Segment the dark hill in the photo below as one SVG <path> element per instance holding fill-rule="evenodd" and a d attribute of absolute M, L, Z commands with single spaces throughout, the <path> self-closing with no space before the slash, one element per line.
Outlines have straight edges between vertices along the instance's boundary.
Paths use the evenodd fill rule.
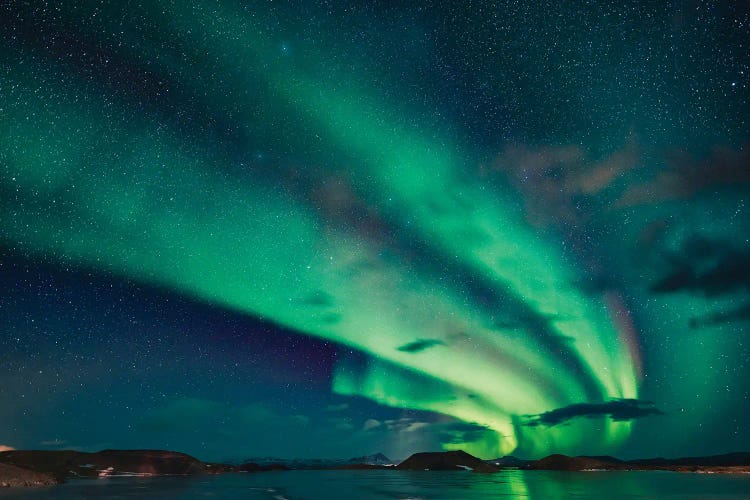
<path fill-rule="evenodd" d="M 463 451 L 451 451 L 447 452 L 435 452 L 415 453 L 403 462 L 396 466 L 396 469 L 403 470 L 415 470 L 448 471 L 467 470 L 466 467 L 475 472 L 498 472 L 498 468 L 479 459 Z"/>
<path fill-rule="evenodd" d="M 650 466 L 715 466 L 720 467 L 743 466 L 750 466 L 750 453 L 746 452 L 736 452 L 726 454 L 702 457 L 686 457 L 673 459 L 657 458 L 631 460 L 626 463 L 631 465 Z"/>
<path fill-rule="evenodd" d="M 671 459 L 657 458 L 623 461 L 613 457 L 605 456 L 590 457 L 586 456 L 573 457 L 556 454 L 528 464 L 523 468 L 535 470 L 551 470 L 572 471 L 596 469 L 601 470 L 661 470 L 684 471 L 741 472 L 750 469 L 750 453 L 728 453 L 728 454 L 703 457 L 690 457 Z"/>
<path fill-rule="evenodd" d="M 25 487 L 48 486 L 60 483 L 52 475 L 25 469 L 12 465 L 0 463 L 0 488 L 9 487 Z"/>
<path fill-rule="evenodd" d="M 94 453 L 79 452 L 75 451 L 14 450 L 0 453 L 0 462 L 39 472 L 50 474 L 59 480 L 74 476 L 91 477 L 99 475 L 101 471 L 106 471 L 110 475 L 192 475 L 206 472 L 206 467 L 194 457 L 182 453 L 159 450 L 105 450 Z"/>
<path fill-rule="evenodd" d="M 13 450 L 0 453 L 0 463 L 3 463 L 42 473 L 50 474 L 59 480 L 61 480 L 68 475 L 68 469 L 75 459 L 81 456 L 81 452 L 65 450 L 61 451 L 33 450 Z"/>

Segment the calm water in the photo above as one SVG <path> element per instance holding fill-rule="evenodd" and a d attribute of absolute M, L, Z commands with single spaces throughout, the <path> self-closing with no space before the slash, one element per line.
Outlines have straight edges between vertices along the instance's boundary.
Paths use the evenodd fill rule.
<path fill-rule="evenodd" d="M 750 475 L 714 475 L 661 472 L 583 472 L 573 473 L 538 471 L 506 471 L 496 474 L 474 474 L 462 472 L 334 471 L 290 471 L 247 474 L 230 474 L 209 477 L 175 478 L 78 480 L 57 487 L 33 490 L 0 490 L 0 498 L 54 498 L 67 499 L 90 498 L 193 498 L 232 499 L 243 498 L 278 499 L 445 499 L 531 498 L 535 499 L 576 498 L 582 499 L 649 498 L 735 499 L 750 498 Z"/>

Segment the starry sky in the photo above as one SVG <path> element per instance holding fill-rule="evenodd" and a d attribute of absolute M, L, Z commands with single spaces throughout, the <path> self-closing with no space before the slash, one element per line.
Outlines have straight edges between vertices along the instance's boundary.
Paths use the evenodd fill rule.
<path fill-rule="evenodd" d="M 750 126 L 750 9 L 741 3 L 691 0 L 660 2 L 321 2 L 44 2 L 11 0 L 0 7 L 0 447 L 44 449 L 170 448 L 215 461 L 259 457 L 350 457 L 380 451 L 399 459 L 417 451 L 463 449 L 485 459 L 512 453 L 531 459 L 555 452 L 626 457 L 695 455 L 750 449 Z"/>

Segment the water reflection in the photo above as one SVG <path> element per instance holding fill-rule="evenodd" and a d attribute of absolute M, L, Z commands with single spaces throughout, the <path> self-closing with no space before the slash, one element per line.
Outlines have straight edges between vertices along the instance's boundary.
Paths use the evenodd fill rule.
<path fill-rule="evenodd" d="M 98 498 L 204 498 L 208 496 L 217 499 L 252 498 L 263 499 L 449 499 L 470 499 L 517 498 L 530 499 L 577 498 L 581 499 L 690 498 L 696 499 L 715 498 L 733 499 L 748 498 L 750 475 L 711 475 L 662 472 L 564 472 L 542 471 L 505 471 L 495 474 L 476 474 L 460 472 L 352 471 L 289 471 L 248 474 L 232 474 L 186 478 L 141 478 L 74 481 L 57 487 L 31 490 L 13 489 L 0 490 L 0 498 L 57 498 L 61 499 Z"/>

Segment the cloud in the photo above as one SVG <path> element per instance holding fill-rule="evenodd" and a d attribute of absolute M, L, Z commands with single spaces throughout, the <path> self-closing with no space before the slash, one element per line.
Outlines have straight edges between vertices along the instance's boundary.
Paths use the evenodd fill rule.
<path fill-rule="evenodd" d="M 741 322 L 750 321 L 750 301 L 736 308 L 723 311 L 719 311 L 691 319 L 689 323 L 691 328 L 698 328 L 714 326 L 734 322 Z"/>
<path fill-rule="evenodd" d="M 413 432 L 426 428 L 430 426 L 430 424 L 426 422 L 414 422 L 407 425 L 404 429 L 403 427 L 402 432 Z"/>
<path fill-rule="evenodd" d="M 404 418 L 384 420 L 379 428 L 389 431 L 399 433 L 412 433 L 429 427 L 433 425 L 430 422 L 418 421 L 412 418 Z"/>
<path fill-rule="evenodd" d="M 331 295 L 321 290 L 317 290 L 312 293 L 303 299 L 302 303 L 306 305 L 320 307 L 329 307 L 335 304 Z"/>
<path fill-rule="evenodd" d="M 574 404 L 535 415 L 526 415 L 526 421 L 521 424 L 529 427 L 541 426 L 554 426 L 581 417 L 591 418 L 596 417 L 608 417 L 614 421 L 628 421 L 638 418 L 654 415 L 660 415 L 664 414 L 650 402 L 631 399 L 615 399 L 604 403 L 584 403 Z"/>
<path fill-rule="evenodd" d="M 658 293 L 672 293 L 682 291 L 700 292 L 708 296 L 718 295 L 750 289 L 750 248 L 738 248 L 728 242 L 712 240 L 698 236 L 694 236 L 685 239 L 679 252 L 667 256 L 673 268 L 650 287 L 651 291 Z"/>
<path fill-rule="evenodd" d="M 342 403 L 340 404 L 333 404 L 326 406 L 325 411 L 330 412 L 337 412 L 346 410 L 350 407 L 348 403 Z"/>
<path fill-rule="evenodd" d="M 566 185 L 566 189 L 569 193 L 590 195 L 599 193 L 608 187 L 622 174 L 637 167 L 640 163 L 639 156 L 639 152 L 635 141 L 631 140 L 626 146 L 619 150 L 614 152 L 610 156 L 599 162 L 586 165 L 581 173 L 571 176 Z"/>
<path fill-rule="evenodd" d="M 450 423 L 440 423 L 433 426 L 439 440 L 443 443 L 458 444 L 478 441 L 486 437 L 487 433 L 493 433 L 496 432 L 483 425 L 469 422 L 452 422 Z"/>
<path fill-rule="evenodd" d="M 389 239 L 389 233 L 393 230 L 375 208 L 358 194 L 355 184 L 346 176 L 330 175 L 321 175 L 310 179 L 310 183 L 305 190 L 311 203 L 327 223 L 340 226 L 357 232 L 364 237 L 376 241 Z"/>
<path fill-rule="evenodd" d="M 408 418 L 404 418 L 396 419 L 387 419 L 382 422 L 385 428 L 389 431 L 395 431 L 399 432 L 405 429 L 416 421 L 412 418 Z"/>
<path fill-rule="evenodd" d="M 419 421 L 412 418 L 397 419 L 385 420 L 381 422 L 371 419 L 365 422 L 366 427 L 370 421 L 370 429 L 384 430 L 397 433 L 405 437 L 405 434 L 414 434 L 419 433 L 426 436 L 431 436 L 439 442 L 445 444 L 453 444 L 477 441 L 485 437 L 488 432 L 495 432 L 487 427 L 476 423 L 457 421 L 428 422 L 424 421 Z M 377 426 L 374 424 L 378 422 Z"/>
<path fill-rule="evenodd" d="M 400 419 L 395 421 L 386 421 L 386 425 L 391 432 L 395 432 L 400 440 L 408 442 L 419 443 L 423 446 L 446 445 L 459 445 L 481 441 L 491 436 L 496 437 L 496 431 L 478 423 L 458 421 L 452 419 L 433 422 L 419 421 L 412 419 Z"/>
<path fill-rule="evenodd" d="M 397 350 L 404 352 L 411 353 L 416 353 L 421 352 L 430 348 L 441 345 L 446 345 L 443 341 L 435 339 L 419 339 L 412 342 L 399 346 Z"/>
<path fill-rule="evenodd" d="M 16 449 L 15 448 L 10 446 L 4 445 L 0 445 L 0 452 L 8 451 L 12 451 Z"/>
<path fill-rule="evenodd" d="M 537 147 L 537 148 L 515 145 L 508 146 L 495 160 L 494 169 L 503 172 L 514 187 L 523 195 L 527 220 L 532 224 L 538 226 L 576 222 L 588 217 L 593 210 L 592 199 L 609 188 L 627 172 L 640 166 L 640 152 L 635 138 L 631 137 L 621 148 L 600 161 L 592 161 L 586 158 L 585 152 L 579 145 Z"/>
<path fill-rule="evenodd" d="M 630 186 L 616 202 L 615 206 L 620 208 L 672 200 L 687 199 L 709 188 L 733 186 L 750 183 L 750 148 L 744 147 L 738 151 L 727 148 L 715 148 L 707 158 L 697 160 L 684 152 L 672 153 L 667 159 L 668 169 L 660 173 L 650 181 Z"/>
<path fill-rule="evenodd" d="M 418 421 L 412 418 L 400 418 L 402 419 L 386 420 L 383 423 L 386 429 L 389 431 L 400 433 L 404 432 L 409 433 L 415 432 L 429 427 L 433 424 L 427 423 L 429 422 Z"/>
<path fill-rule="evenodd" d="M 380 421 L 375 419 L 369 418 L 364 422 L 363 426 L 363 430 L 366 431 L 376 428 L 380 427 L 381 426 L 381 422 Z"/>

